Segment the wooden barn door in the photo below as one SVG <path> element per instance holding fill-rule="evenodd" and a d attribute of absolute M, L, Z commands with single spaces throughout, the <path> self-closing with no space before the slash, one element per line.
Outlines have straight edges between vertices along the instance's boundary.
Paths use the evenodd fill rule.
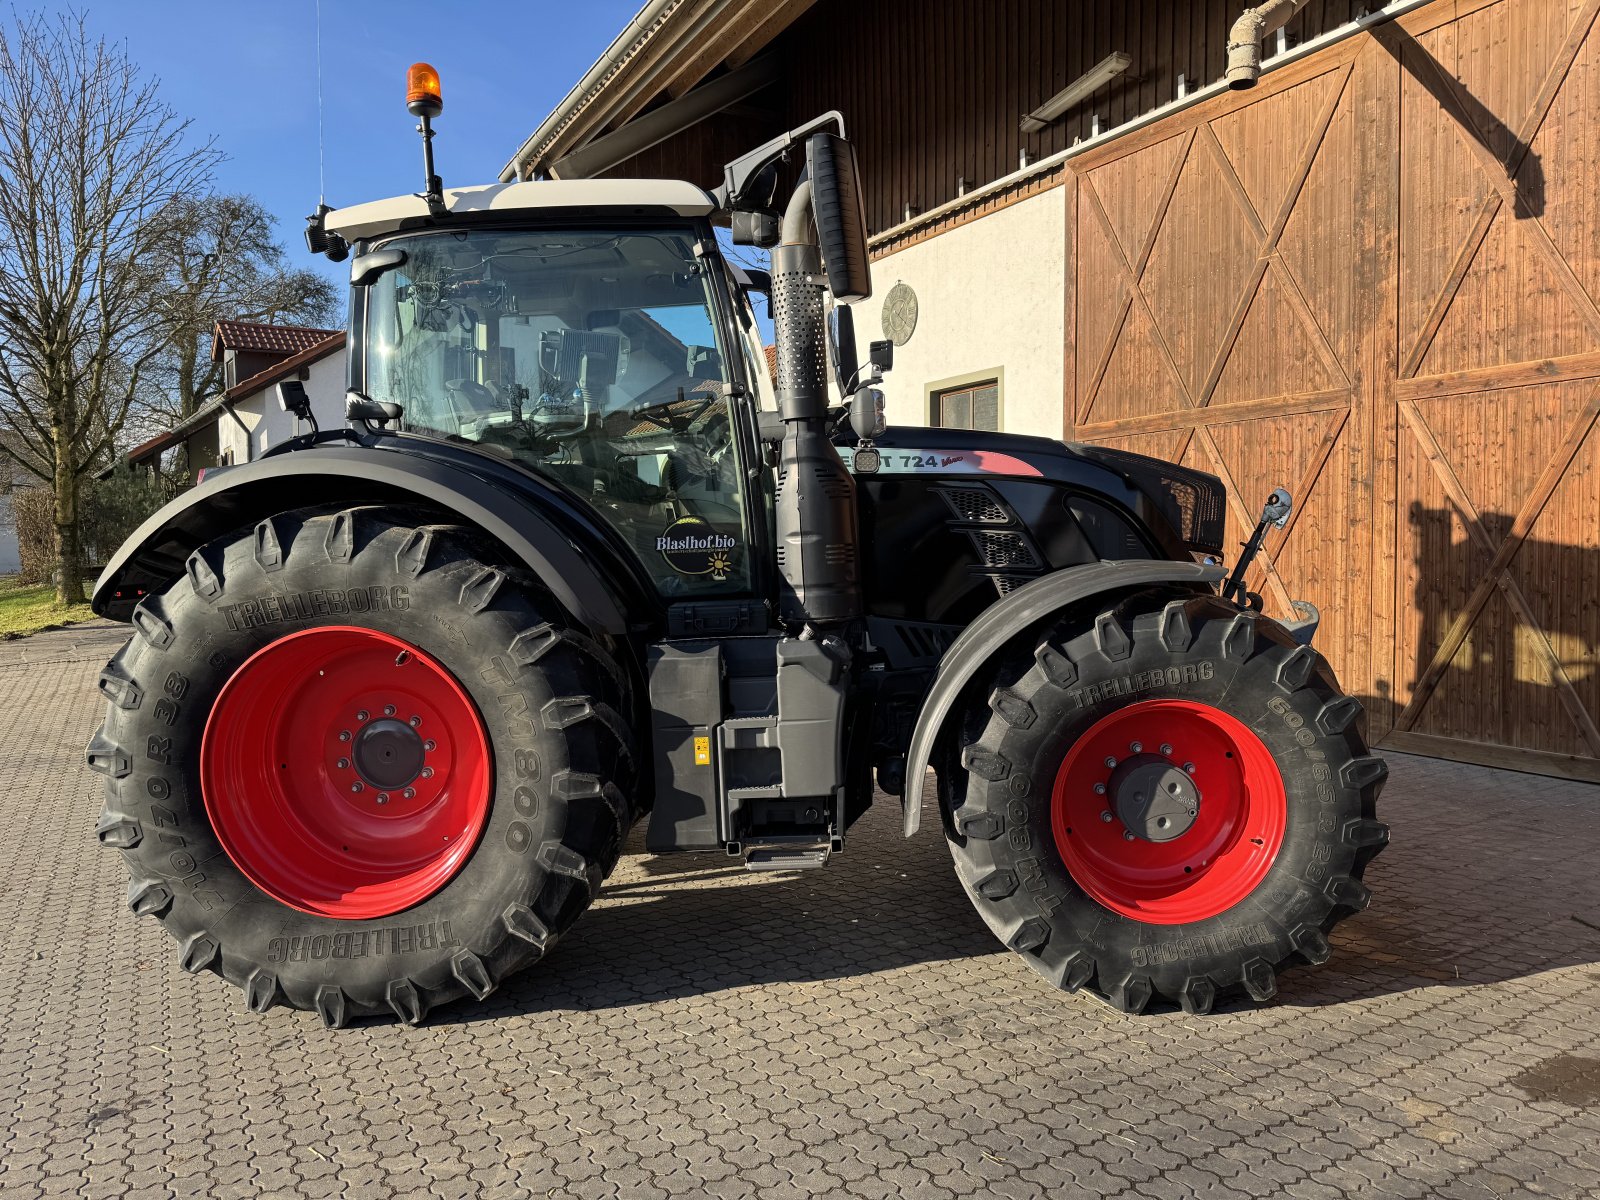
<path fill-rule="evenodd" d="M 1600 252 L 1600 0 L 1452 0 L 1435 4 L 1269 76 L 1256 92 L 1216 98 L 1071 163 L 1067 435 L 1183 461 L 1221 476 L 1229 488 L 1232 541 L 1241 541 L 1270 488 L 1286 484 L 1297 500 L 1289 528 L 1271 535 L 1253 584 L 1274 614 L 1305 597 L 1323 608 L 1320 644 L 1348 689 L 1367 699 L 1372 733 L 1394 747 L 1600 780 Z"/>

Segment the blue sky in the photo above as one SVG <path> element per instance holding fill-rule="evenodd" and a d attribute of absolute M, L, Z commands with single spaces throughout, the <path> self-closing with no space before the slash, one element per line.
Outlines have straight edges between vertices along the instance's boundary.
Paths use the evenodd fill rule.
<path fill-rule="evenodd" d="M 446 185 L 491 182 L 522 141 L 589 67 L 638 9 L 639 0 L 436 0 L 321 0 L 323 89 L 327 201 L 335 207 L 422 188 L 421 146 L 404 104 L 406 66 L 419 59 L 440 70 L 446 108 L 434 127 L 437 167 Z M 85 6 L 93 32 L 125 43 L 131 59 L 160 80 L 160 95 L 181 115 L 192 118 L 196 137 L 214 136 L 229 159 L 216 172 L 219 190 L 253 193 L 276 217 L 278 236 L 297 265 L 321 265 L 333 279 L 344 278 L 342 270 L 306 254 L 300 231 L 318 199 L 316 0 L 98 0 Z"/>

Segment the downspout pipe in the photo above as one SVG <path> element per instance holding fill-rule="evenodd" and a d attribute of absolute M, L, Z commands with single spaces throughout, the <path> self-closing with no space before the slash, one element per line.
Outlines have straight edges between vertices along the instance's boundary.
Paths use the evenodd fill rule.
<path fill-rule="evenodd" d="M 1245 90 L 1255 87 L 1261 73 L 1263 42 L 1268 35 L 1280 29 L 1306 4 L 1308 0 L 1269 0 L 1269 2 L 1246 10 L 1232 27 L 1228 40 L 1226 77 L 1229 88 L 1236 90 Z"/>
<path fill-rule="evenodd" d="M 221 404 L 224 409 L 243 433 L 246 453 L 246 462 L 254 461 L 252 432 L 239 415 L 231 401 L 224 399 Z"/>

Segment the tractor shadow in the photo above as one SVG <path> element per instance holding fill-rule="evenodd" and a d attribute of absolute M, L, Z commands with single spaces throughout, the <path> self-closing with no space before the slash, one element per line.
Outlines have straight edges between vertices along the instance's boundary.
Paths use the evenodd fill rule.
<path fill-rule="evenodd" d="M 1334 956 L 1323 967 L 1294 969 L 1281 976 L 1278 1003 L 1302 1007 L 1323 1007 L 1430 988 L 1458 988 L 1510 983 L 1556 970 L 1600 964 L 1600 880 L 1591 867 L 1600 849 L 1593 813 L 1600 789 L 1590 785 L 1388 752 L 1391 775 L 1378 809 L 1393 831 L 1390 844 L 1364 875 L 1374 894 L 1370 908 L 1341 924 L 1330 938 Z"/>
<path fill-rule="evenodd" d="M 938 831 L 906 842 L 901 837 L 898 799 L 880 794 L 874 806 L 850 832 L 847 849 L 819 871 L 756 874 L 721 854 L 649 856 L 636 829 L 626 854 L 596 902 L 543 964 L 510 980 L 482 1006 L 453 1006 L 434 1020 L 467 1022 L 536 1011 L 612 1009 L 713 993 L 746 986 L 843 980 L 927 963 L 1010 954 L 981 923 L 958 880 Z"/>
<path fill-rule="evenodd" d="M 956 879 L 940 836 L 901 841 L 897 803 L 884 796 L 852 831 L 849 849 L 822 871 L 758 876 L 719 856 L 648 856 L 637 837 L 601 897 L 544 964 L 512 979 L 482 1006 L 450 1006 L 432 1020 L 464 1023 L 539 1012 L 610 1010 L 710 994 L 748 986 L 822 983 L 929 964 L 993 956 L 997 992 L 1007 987 L 1011 956 L 980 921 Z M 1335 929 L 1332 958 L 1325 966 L 1291 968 L 1280 977 L 1278 1007 L 1332 1008 L 1425 989 L 1494 985 L 1600 961 L 1600 879 L 1591 868 L 1600 851 L 1594 787 L 1405 755 L 1390 755 L 1392 774 L 1379 809 L 1394 830 L 1391 845 L 1367 869 L 1373 905 Z M 1095 1004 L 1084 996 L 1057 995 L 1040 979 L 1038 997 L 1070 1006 Z M 1241 997 L 1218 1006 L 1219 1016 L 1255 1010 Z"/>

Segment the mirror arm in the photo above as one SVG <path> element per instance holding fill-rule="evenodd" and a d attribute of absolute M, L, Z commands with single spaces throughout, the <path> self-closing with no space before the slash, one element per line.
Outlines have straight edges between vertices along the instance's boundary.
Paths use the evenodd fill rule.
<path fill-rule="evenodd" d="M 846 136 L 843 116 L 838 110 L 830 110 L 809 122 L 776 137 L 724 166 L 724 182 L 712 193 L 720 210 L 735 210 L 744 198 L 744 191 L 759 172 L 811 134 L 830 127 L 835 128 L 841 137 Z"/>

